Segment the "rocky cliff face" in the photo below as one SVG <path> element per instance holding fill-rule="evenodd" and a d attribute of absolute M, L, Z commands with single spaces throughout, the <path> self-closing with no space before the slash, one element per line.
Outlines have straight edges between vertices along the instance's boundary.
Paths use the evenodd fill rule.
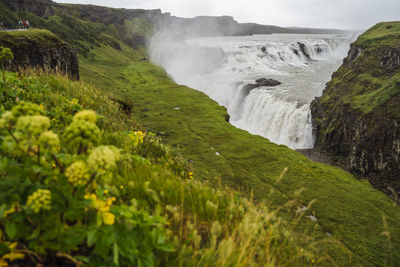
<path fill-rule="evenodd" d="M 79 80 L 79 67 L 78 63 L 77 50 L 73 48 L 49 32 L 44 30 L 32 30 L 24 32 L 0 32 L 0 46 L 2 46 L 10 48 L 14 54 L 14 60 L 5 66 L 12 71 L 17 71 L 22 68 L 40 68 L 46 71 L 60 73 L 68 76 L 73 79 Z"/>
<path fill-rule="evenodd" d="M 2 1 L 2 3 L 9 7 L 12 11 L 16 12 L 21 11 L 28 11 L 38 15 L 38 16 L 45 17 L 52 16 L 54 13 L 52 6 L 58 6 L 58 4 L 49 0 L 28 0 L 30 1 L 24 0 L 13 0 L 9 1 Z"/>
<path fill-rule="evenodd" d="M 56 15 L 67 25 L 71 24 L 71 17 L 76 17 L 82 20 L 109 25 L 117 26 L 112 31 L 119 32 L 123 40 L 129 45 L 136 47 L 145 44 L 145 37 L 154 31 L 147 31 L 146 34 L 136 32 L 132 32 L 138 19 L 142 20 L 158 31 L 166 31 L 178 35 L 175 37 L 183 39 L 193 37 L 227 35 L 225 36 L 238 35 L 267 34 L 276 33 L 341 33 L 344 31 L 327 29 L 289 28 L 251 23 L 238 23 L 233 17 L 227 16 L 221 16 L 217 17 L 209 16 L 200 16 L 192 18 L 181 18 L 173 16 L 169 13 L 163 13 L 158 9 L 153 10 L 114 8 L 110 8 L 92 5 L 68 5 L 54 2 L 50 0 L 0 0 L 0 3 L 14 12 L 18 12 L 18 16 L 28 17 L 32 14 L 48 20 L 51 16 Z M 45 24 L 40 20 L 34 20 L 37 24 L 36 26 L 47 28 L 52 25 Z M 52 29 L 53 32 L 61 36 L 67 34 L 61 31 L 57 33 L 57 29 Z M 0 11 L 0 20 L 5 20 L 2 13 Z M 126 25 L 129 29 L 124 29 Z"/>
<path fill-rule="evenodd" d="M 332 80 L 328 83 L 322 97 L 315 99 L 311 105 L 316 141 L 316 148 L 328 152 L 338 164 L 365 177 L 373 177 L 373 184 L 397 187 L 400 191 L 400 128 L 400 108 L 398 104 L 400 100 L 400 22 L 380 23 L 365 33 L 352 45 L 347 57 L 337 72 L 333 74 Z"/>

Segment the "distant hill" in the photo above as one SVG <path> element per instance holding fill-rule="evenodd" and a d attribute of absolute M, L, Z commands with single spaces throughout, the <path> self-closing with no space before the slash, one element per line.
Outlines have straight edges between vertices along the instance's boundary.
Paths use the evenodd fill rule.
<path fill-rule="evenodd" d="M 161 28 L 166 29 L 172 32 L 179 32 L 179 35 L 184 37 L 216 36 L 220 35 L 229 36 L 249 35 L 258 34 L 288 33 L 319 34 L 338 34 L 347 33 L 347 31 L 335 29 L 325 29 L 303 28 L 287 28 L 271 25 L 264 25 L 253 23 L 238 23 L 233 17 L 227 16 L 216 17 L 208 16 L 200 16 L 192 18 L 181 18 L 172 16 L 168 13 L 164 13 L 161 18 L 162 23 L 159 24 Z"/>
<path fill-rule="evenodd" d="M 116 25 L 115 31 L 120 33 L 121 37 L 127 37 L 125 26 L 130 24 L 126 21 L 131 21 L 135 19 L 141 19 L 148 23 L 156 29 L 167 30 L 180 38 L 225 35 L 223 36 L 262 34 L 285 33 L 340 34 L 346 31 L 335 29 L 290 28 L 268 25 L 264 25 L 253 23 L 240 23 L 230 16 L 200 16 L 192 18 L 182 18 L 173 16 L 169 13 L 162 13 L 160 9 L 150 10 L 136 9 L 112 8 L 90 5 L 82 5 L 62 4 L 56 3 L 50 0 L 18 0 L 14 1 L 4 0 L 0 0 L 3 7 L 0 6 L 0 22 L 9 25 L 15 25 L 20 18 L 13 13 L 9 12 L 9 10 L 32 20 L 34 26 L 46 26 L 46 28 L 53 26 L 48 23 L 38 20 L 36 16 L 43 18 L 48 18 L 57 15 L 63 20 L 67 14 L 74 17 L 78 17 L 84 21 L 89 21 L 96 24 L 101 23 L 107 25 Z M 135 40 L 127 40 L 129 44 L 142 44 L 143 40 L 139 39 Z M 67 26 L 74 21 L 71 18 L 67 21 Z M 57 33 L 57 28 L 52 30 Z M 89 26 L 99 26 L 97 25 L 86 25 Z"/>

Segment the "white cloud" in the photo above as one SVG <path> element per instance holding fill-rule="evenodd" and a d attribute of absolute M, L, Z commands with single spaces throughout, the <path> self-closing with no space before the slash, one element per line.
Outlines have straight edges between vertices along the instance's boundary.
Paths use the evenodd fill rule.
<path fill-rule="evenodd" d="M 80 3 L 92 4 L 113 7 L 157 9 L 162 9 L 163 12 L 170 12 L 174 15 L 184 17 L 192 17 L 200 15 L 231 15 L 241 22 L 255 22 L 265 24 L 284 26 L 321 27 L 355 29 L 365 29 L 380 21 L 400 20 L 400 0 L 289 0 L 199 0 L 195 1 L 183 0 L 91 0 L 56 0 L 57 2 Z"/>

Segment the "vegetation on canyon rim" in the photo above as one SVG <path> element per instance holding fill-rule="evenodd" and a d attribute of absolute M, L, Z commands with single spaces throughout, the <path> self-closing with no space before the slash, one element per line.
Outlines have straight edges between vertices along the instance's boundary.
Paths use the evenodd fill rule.
<path fill-rule="evenodd" d="M 54 151 L 38 158 L 33 151 L 20 155 L 12 155 L 2 151 L 2 160 L 14 163 L 1 165 L 2 180 L 10 182 L 2 185 L 15 192 L 10 200 L 3 201 L 2 234 L 3 260 L 7 261 L 23 252 L 25 261 L 56 263 L 63 259 L 98 265 L 158 264 L 208 266 L 309 265 L 396 265 L 400 260 L 399 249 L 400 209 L 383 194 L 373 189 L 367 181 L 359 181 L 341 169 L 313 162 L 284 146 L 279 146 L 235 128 L 225 121 L 226 111 L 200 92 L 174 83 L 162 69 L 143 59 L 148 57 L 144 48 L 129 46 L 112 24 L 90 23 L 79 16 L 79 10 L 72 6 L 69 14 L 58 9 L 54 16 L 42 18 L 30 13 L 32 23 L 53 30 L 56 35 L 80 48 L 81 82 L 73 82 L 59 76 L 45 74 L 20 76 L 9 72 L 1 93 L 2 116 L 20 105 L 22 101 L 36 103 L 35 109 L 50 120 L 48 138 L 58 136 L 61 145 Z M 99 132 L 98 138 L 90 138 L 91 134 L 78 142 L 85 142 L 81 149 L 71 150 L 67 143 L 75 139 L 66 134 L 68 128 L 82 110 L 89 109 L 100 115 L 96 124 L 91 121 L 91 133 Z M 99 146 L 108 148 L 108 153 L 120 153 L 114 167 L 104 174 L 92 174 L 88 167 L 90 154 Z M 57 216 L 56 231 L 38 231 L 31 233 L 15 231 L 16 227 L 36 230 L 37 219 L 47 221 L 48 215 Z M 1 130 L 2 143 L 13 145 L 9 132 L 15 135 L 17 125 L 12 124 L 12 128 Z M 41 196 L 45 208 L 36 213 L 27 204 L 30 195 L 32 203 Z M 31 39 L 45 42 L 48 32 L 30 31 Z M 123 23 L 131 25 L 149 25 L 137 19 Z M 8 178 L 12 175 L 24 181 L 21 186 Z M 84 180 L 76 179 L 75 173 L 83 174 Z M 63 181 L 62 183 L 48 183 L 52 179 Z M 127 236 L 140 242 L 127 242 Z M 88 34 L 78 34 L 83 28 Z M 93 186 L 82 187 L 82 182 Z M 134 31 L 134 35 L 146 34 Z M 281 178 L 282 170 L 288 170 Z M 60 162 L 59 167 L 52 155 Z M 119 24 L 118 29 L 127 29 Z M 155 136 L 162 136 L 162 142 Z M 24 217 L 30 211 L 32 215 Z"/>
<path fill-rule="evenodd" d="M 127 265 L 151 266 L 155 264 L 178 263 L 185 265 L 207 266 L 214 265 L 255 265 L 267 263 L 280 265 L 314 263 L 327 260 L 320 256 L 314 256 L 311 249 L 299 247 L 287 224 L 275 212 L 263 204 L 254 204 L 227 188 L 217 188 L 194 180 L 190 164 L 174 153 L 154 135 L 139 130 L 130 131 L 135 124 L 118 110 L 118 106 L 95 88 L 57 76 L 23 76 L 7 72 L 7 83 L 2 86 L 2 107 L 0 123 L 1 152 L 0 163 L 1 176 L 0 187 L 2 191 L 0 211 L 2 265 L 10 263 L 18 264 L 37 263 L 58 264 L 65 262 L 100 266 Z M 101 116 L 83 106 L 101 111 Z"/>

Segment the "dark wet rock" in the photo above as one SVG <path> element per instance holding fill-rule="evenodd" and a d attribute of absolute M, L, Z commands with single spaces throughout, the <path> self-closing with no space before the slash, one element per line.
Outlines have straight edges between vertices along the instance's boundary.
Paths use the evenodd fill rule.
<path fill-rule="evenodd" d="M 307 59 L 311 59 L 310 55 L 307 50 L 306 45 L 304 43 L 298 42 L 298 43 L 300 50 L 302 53 Z"/>
<path fill-rule="evenodd" d="M 244 86 L 242 90 L 245 96 L 247 96 L 250 92 L 252 90 L 256 88 L 263 87 L 272 87 L 277 86 L 281 84 L 282 83 L 278 81 L 273 79 L 264 78 L 260 78 L 255 81 L 257 83 L 253 84 L 248 84 Z"/>
<path fill-rule="evenodd" d="M 317 44 L 316 46 L 315 44 L 315 50 L 317 54 L 319 54 L 323 52 L 323 49 L 321 45 Z"/>
<path fill-rule="evenodd" d="M 316 162 L 318 162 L 331 165 L 335 165 L 334 162 L 325 152 L 318 149 L 297 149 L 296 151 L 306 156 L 310 159 Z"/>
<path fill-rule="evenodd" d="M 383 67 L 395 67 L 400 65 L 400 48 L 392 48 L 390 49 L 389 49 L 383 53 L 380 59 L 380 65 Z"/>
<path fill-rule="evenodd" d="M 276 86 L 281 85 L 281 82 L 278 81 L 273 79 L 263 78 L 261 78 L 256 80 L 257 85 L 262 86 Z"/>
<path fill-rule="evenodd" d="M 263 53 L 266 53 L 266 47 L 262 47 L 261 50 Z"/>
<path fill-rule="evenodd" d="M 125 114 L 129 115 L 131 112 L 131 105 L 125 101 L 122 100 L 117 98 L 110 97 L 110 101 L 111 100 L 116 103 L 120 106 L 120 110 L 122 110 Z"/>

